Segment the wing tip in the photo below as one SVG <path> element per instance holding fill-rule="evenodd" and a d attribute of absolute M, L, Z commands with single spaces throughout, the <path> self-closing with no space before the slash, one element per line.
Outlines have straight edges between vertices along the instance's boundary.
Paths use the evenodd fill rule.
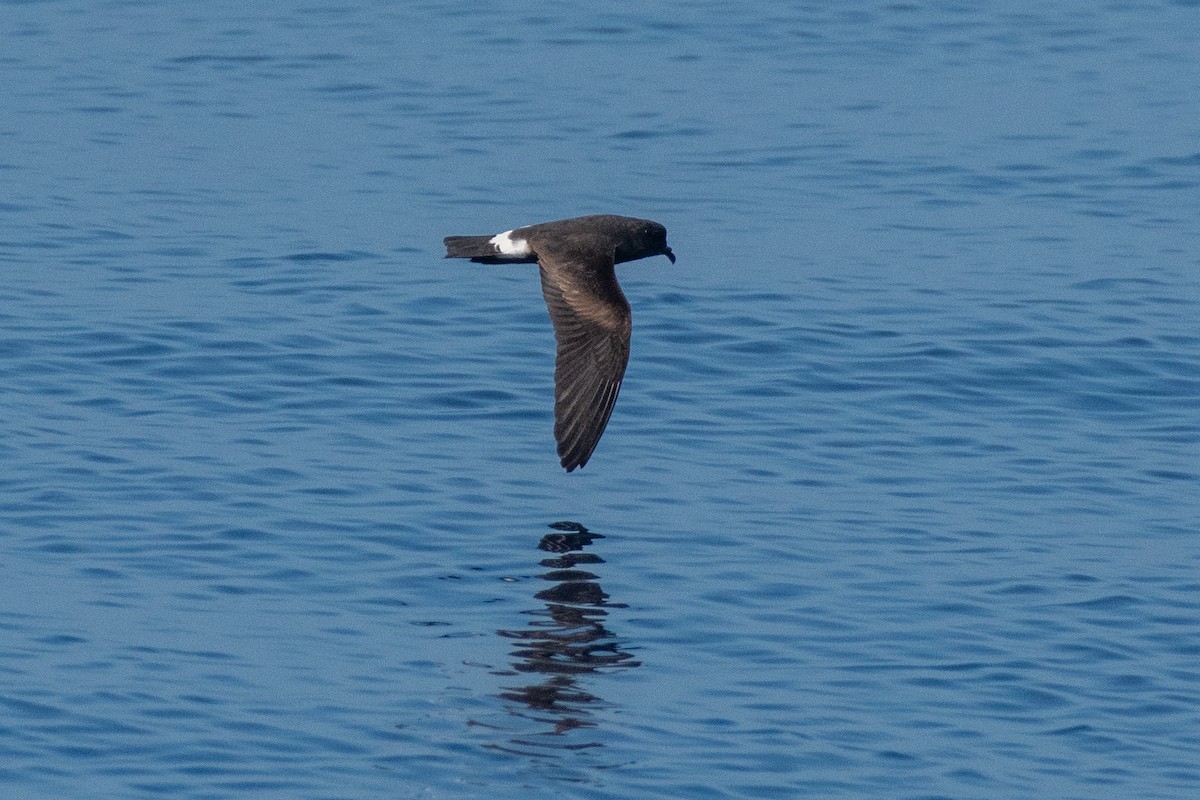
<path fill-rule="evenodd" d="M 611 417 L 623 381 L 619 379 L 598 387 L 592 399 L 599 399 L 599 404 L 589 403 L 583 409 L 592 408 L 593 412 L 590 416 L 578 417 L 568 422 L 556 407 L 555 435 L 560 463 L 568 473 L 587 464 L 594 453 Z"/>
<path fill-rule="evenodd" d="M 560 461 L 561 465 L 568 474 L 576 469 L 584 467 L 590 459 L 591 451 L 585 453 L 580 451 L 583 449 L 577 446 L 572 449 L 568 449 L 560 445 L 559 451 Z"/>

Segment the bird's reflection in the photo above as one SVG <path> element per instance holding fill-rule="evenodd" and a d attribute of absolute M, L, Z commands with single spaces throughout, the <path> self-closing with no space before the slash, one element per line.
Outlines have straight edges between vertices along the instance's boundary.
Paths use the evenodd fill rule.
<path fill-rule="evenodd" d="M 538 562 L 550 570 L 538 577 L 552 585 L 534 594 L 545 606 L 524 612 L 532 618 L 524 629 L 498 631 L 500 636 L 513 640 L 512 669 L 499 674 L 537 676 L 537 683 L 508 687 L 498 696 L 508 702 L 508 713 L 537 723 L 539 730 L 509 740 L 508 745 L 493 745 L 498 749 L 547 754 L 547 748 L 572 751 L 601 745 L 556 739 L 569 731 L 594 727 L 593 712 L 604 705 L 602 699 L 585 688 L 585 675 L 640 665 L 630 653 L 623 651 L 617 638 L 605 625 L 608 609 L 626 607 L 609 601 L 609 597 L 600 587 L 597 575 L 588 569 L 604 563 L 598 555 L 582 551 L 600 537 L 577 522 L 560 522 L 550 525 L 554 532 L 544 536 L 537 547 L 554 555 Z"/>

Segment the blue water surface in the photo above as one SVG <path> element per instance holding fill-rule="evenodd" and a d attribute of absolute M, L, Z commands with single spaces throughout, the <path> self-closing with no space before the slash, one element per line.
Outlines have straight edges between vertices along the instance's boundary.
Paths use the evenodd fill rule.
<path fill-rule="evenodd" d="M 829 3 L 211 2 L 0 2 L 0 797 L 9 798 L 953 798 L 1194 799 L 1200 780 L 1200 12 L 1197 2 Z M 678 264 L 657 258 L 620 267 L 634 315 L 633 357 L 611 424 L 588 467 L 567 476 L 558 466 L 552 436 L 553 339 L 534 269 L 444 261 L 440 239 L 598 211 L 650 217 L 667 225 Z"/>

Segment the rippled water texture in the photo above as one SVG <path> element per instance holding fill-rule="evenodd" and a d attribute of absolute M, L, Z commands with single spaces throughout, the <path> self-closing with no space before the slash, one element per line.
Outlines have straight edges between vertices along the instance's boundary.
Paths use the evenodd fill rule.
<path fill-rule="evenodd" d="M 1192 799 L 1200 782 L 1200 447 L 1200 5 L 1180 3 L 831 4 L 651 2 L 600 9 L 593 4 L 0 2 L 0 788 L 2 798 L 921 798 Z M 563 474 L 551 438 L 553 339 L 533 267 L 489 267 L 442 260 L 441 238 L 592 212 L 628 213 L 664 222 L 679 260 L 625 264 L 619 273 L 634 310 L 633 358 L 610 427 L 585 470 Z"/>

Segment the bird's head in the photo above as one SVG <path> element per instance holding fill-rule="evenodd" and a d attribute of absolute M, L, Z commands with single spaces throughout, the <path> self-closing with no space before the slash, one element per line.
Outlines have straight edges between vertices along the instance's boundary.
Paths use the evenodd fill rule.
<path fill-rule="evenodd" d="M 665 255 L 673 264 L 677 260 L 666 240 L 667 233 L 665 227 L 655 222 L 646 221 L 639 232 L 639 253 L 633 258 L 642 258 L 657 255 Z"/>

